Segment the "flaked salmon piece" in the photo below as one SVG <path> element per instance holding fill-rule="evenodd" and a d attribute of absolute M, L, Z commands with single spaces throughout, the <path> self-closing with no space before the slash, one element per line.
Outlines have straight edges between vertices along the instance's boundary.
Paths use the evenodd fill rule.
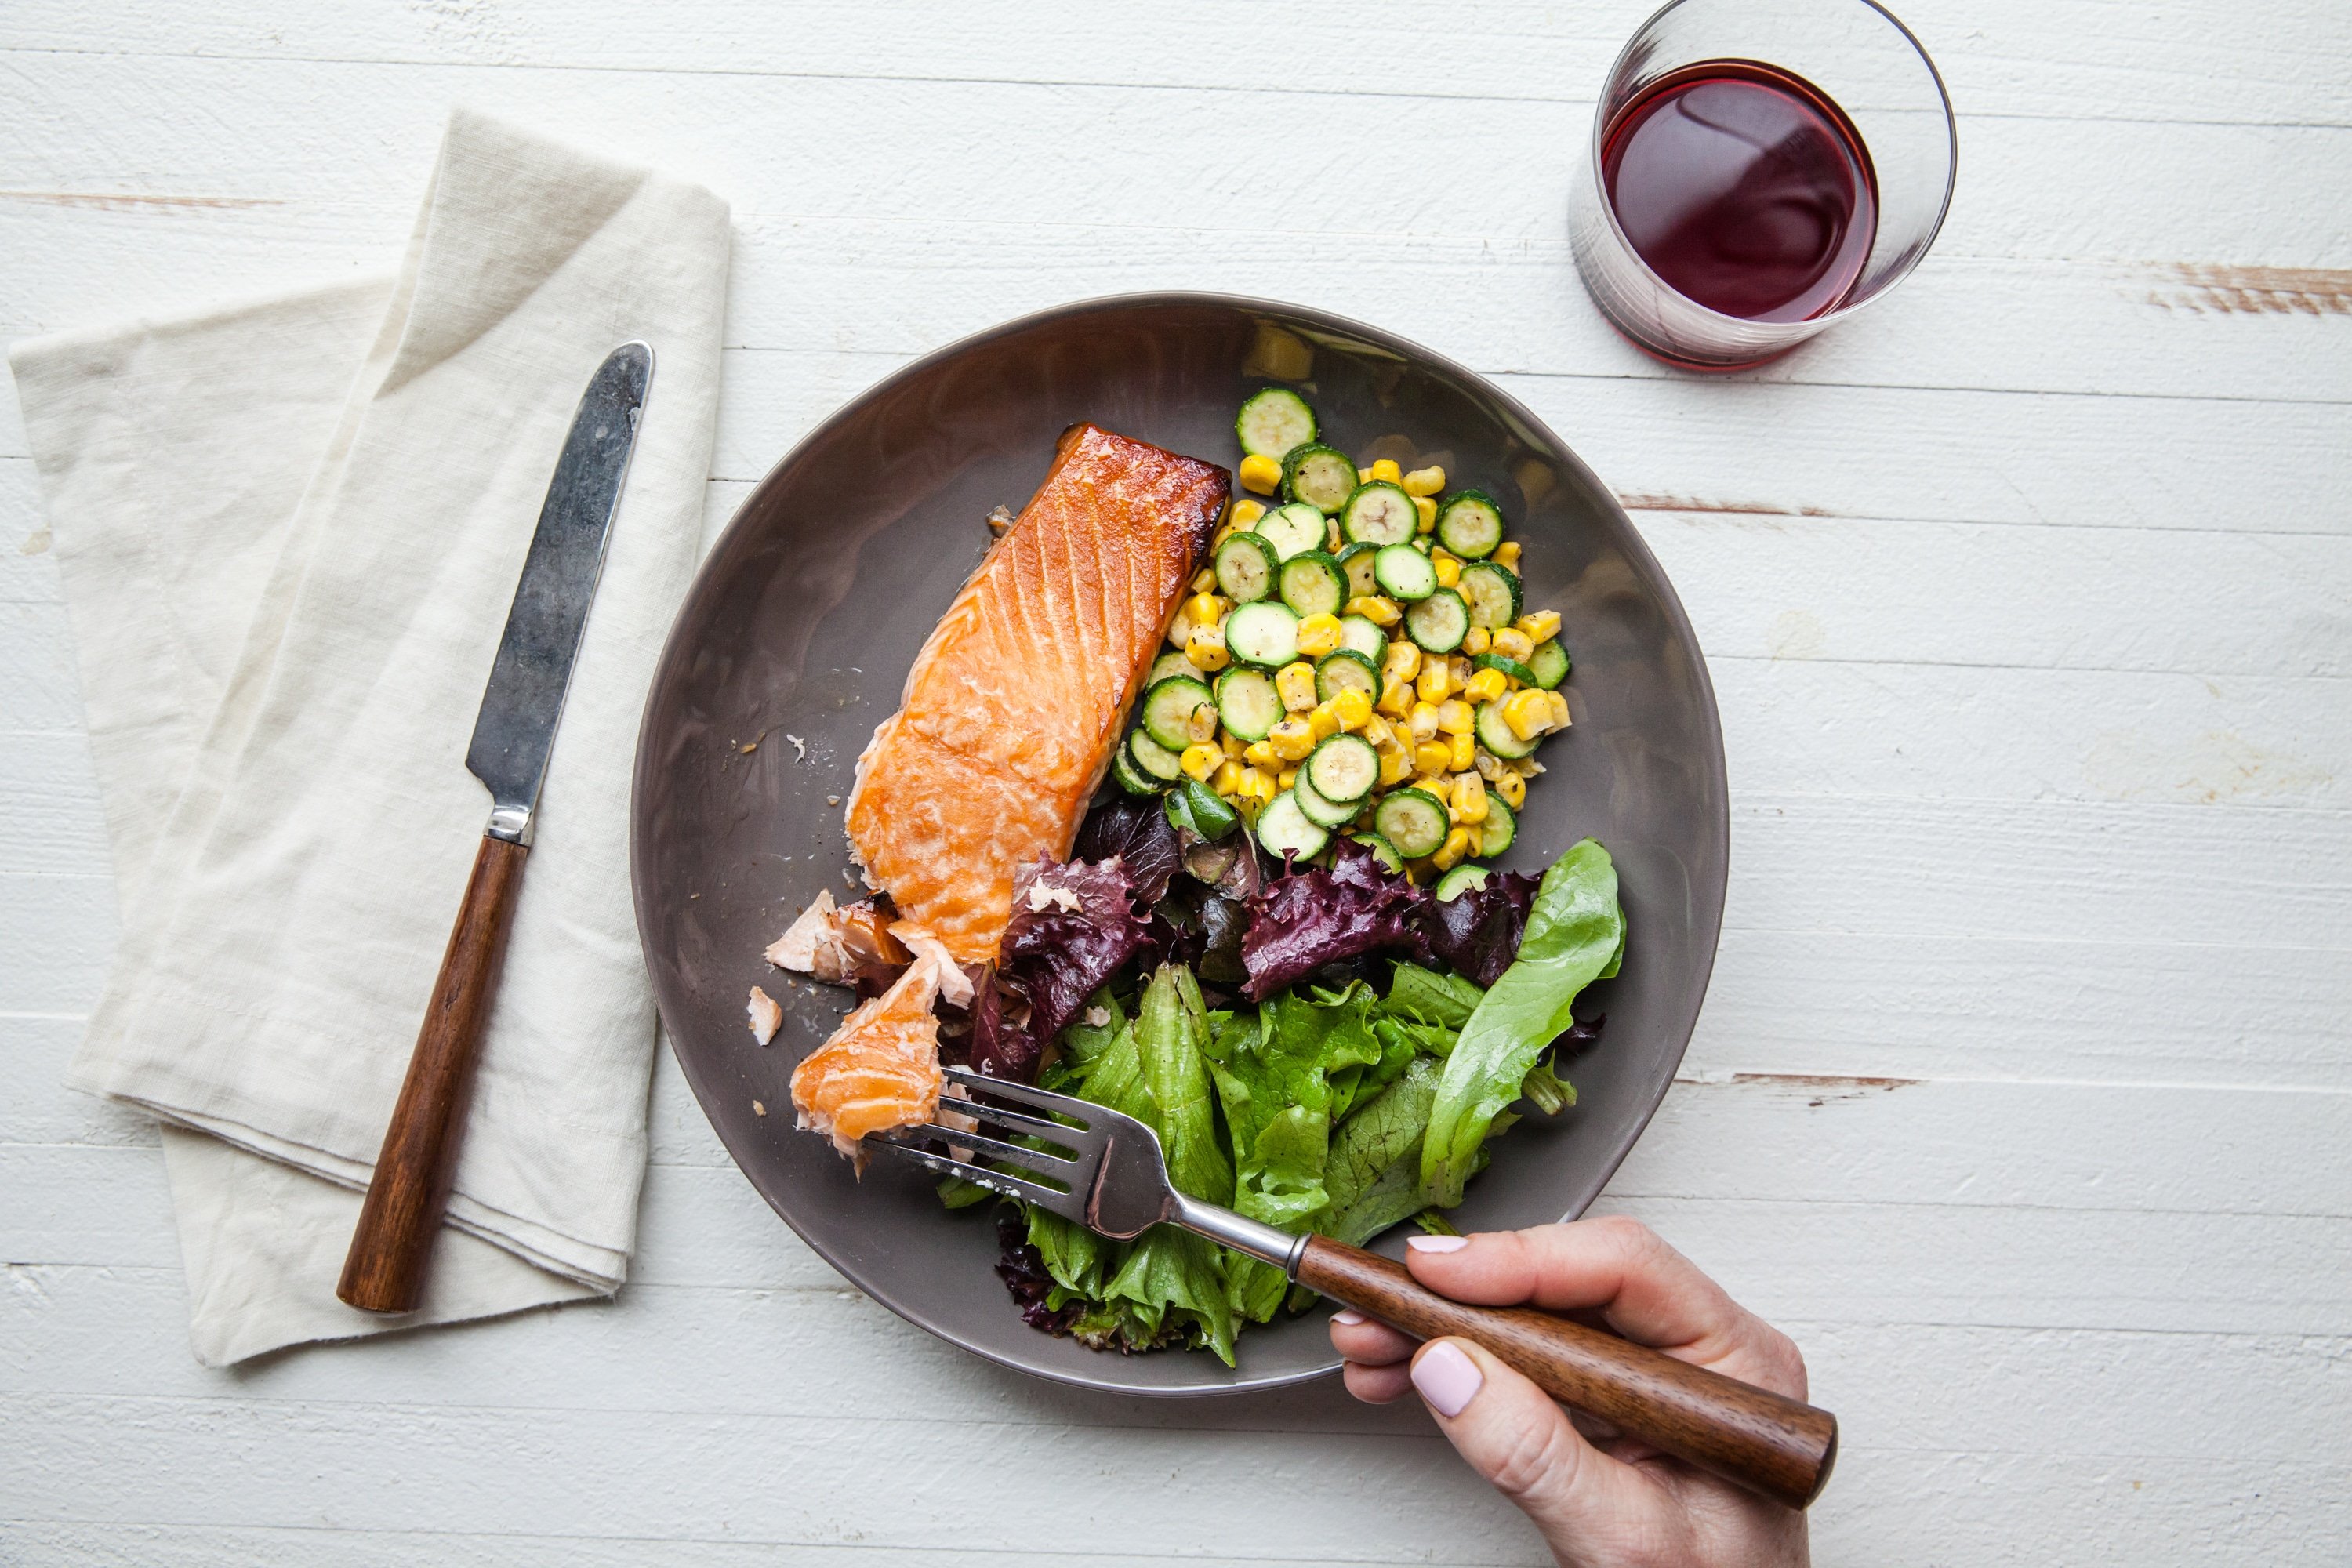
<path fill-rule="evenodd" d="M 888 991 L 852 1010 L 834 1035 L 797 1064 L 790 1084 L 800 1128 L 827 1134 L 839 1153 L 861 1159 L 859 1141 L 869 1133 L 929 1122 L 937 1108 L 943 1081 L 937 1050 L 937 1021 L 930 1010 L 944 974 L 937 958 L 919 952 Z"/>
<path fill-rule="evenodd" d="M 781 1005 L 760 986 L 754 985 L 750 990 L 747 1004 L 747 1015 L 750 1027 L 758 1044 L 763 1047 L 770 1044 L 781 1026 L 782 1016 Z"/>
<path fill-rule="evenodd" d="M 882 723 L 862 756 L 847 812 L 848 833 L 869 876 L 887 890 L 903 916 L 932 931 L 958 960 L 991 963 L 1010 912 L 1014 869 L 1042 855 L 1066 859 L 1080 817 L 1120 738 L 1122 721 L 1230 492 L 1224 470 L 1086 424 L 1066 432 L 1044 484 L 950 605 L 913 663 L 898 712 Z"/>
<path fill-rule="evenodd" d="M 916 922 L 900 920 L 888 926 L 888 934 L 905 946 L 916 959 L 928 958 L 938 967 L 939 998 L 950 1007 L 968 1008 L 973 999 L 974 983 L 935 935 Z"/>
<path fill-rule="evenodd" d="M 829 889 L 820 889 L 814 900 L 761 955 L 772 965 L 809 975 L 826 984 L 854 985 L 866 997 L 878 994 L 895 982 L 912 955 L 890 932 L 895 913 L 878 898 L 862 900 L 845 907 L 836 907 Z"/>

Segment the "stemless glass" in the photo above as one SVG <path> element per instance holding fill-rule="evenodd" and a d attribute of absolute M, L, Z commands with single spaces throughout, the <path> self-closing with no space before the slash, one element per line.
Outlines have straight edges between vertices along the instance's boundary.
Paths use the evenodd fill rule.
<path fill-rule="evenodd" d="M 1696 370 L 1733 370 L 1768 361 L 1885 293 L 1910 271 L 1929 247 L 1948 209 L 1956 169 L 1956 144 L 1949 102 L 1932 62 L 1906 27 L 1871 0 L 1674 0 L 1637 29 L 1614 63 L 1599 99 L 1590 149 L 1570 199 L 1570 237 L 1580 273 L 1601 311 L 1636 346 L 1672 364 Z M 1874 203 L 1875 228 L 1848 282 L 1820 299 L 1799 299 L 1795 319 L 1772 319 L 1790 311 L 1728 314 L 1678 291 L 1635 247 L 1618 210 L 1629 170 L 1619 168 L 1620 189 L 1612 194 L 1607 160 L 1612 134 L 1630 135 L 1658 96 L 1696 77 L 1776 83 L 1786 97 L 1818 104 L 1814 118 L 1859 157 L 1864 213 Z M 1648 193 L 1665 203 L 1717 197 L 1721 191 Z M 1718 272 L 1739 265 L 1733 256 L 1715 259 Z"/>

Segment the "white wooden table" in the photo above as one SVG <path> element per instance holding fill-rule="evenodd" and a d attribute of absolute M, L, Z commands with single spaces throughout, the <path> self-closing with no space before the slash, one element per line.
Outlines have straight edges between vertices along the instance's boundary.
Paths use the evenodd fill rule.
<path fill-rule="evenodd" d="M 1602 70 L 1648 5 L 931 4 L 15 1 L 0 12 L 0 338 L 390 266 L 406 235 L 446 106 L 462 100 L 699 178 L 734 203 L 739 234 L 713 517 L 835 404 L 918 353 L 1010 315 L 1075 297 L 1154 287 L 1230 289 L 1332 308 L 1458 355 L 1530 403 L 1625 497 L 1697 622 L 1722 701 L 1734 791 L 1734 881 L 1720 967 L 1682 1080 L 1603 1202 L 1649 1221 L 1801 1341 L 1848 1446 L 1814 1530 L 1822 1563 L 2337 1563 L 2352 1558 L 2352 13 L 2338 0 L 1921 0 L 1902 8 L 1943 68 L 1962 121 L 1959 197 L 1935 254 L 1883 307 L 1762 373 L 1705 383 L 1663 372 L 1612 338 L 1580 295 L 1565 246 L 1566 185 Z M 11 1563 L 807 1563 L 1538 1562 L 1537 1542 L 1412 1410 L 1364 1411 L 1332 1387 L 1219 1403 L 1109 1402 L 1023 1381 L 931 1342 L 848 1289 L 765 1211 L 663 1062 L 640 1265 L 618 1302 L 204 1372 L 187 1355 L 178 1256 L 151 1130 L 57 1083 L 112 952 L 116 908 L 57 579 L 13 403 L 0 424 L 0 1559 Z"/>

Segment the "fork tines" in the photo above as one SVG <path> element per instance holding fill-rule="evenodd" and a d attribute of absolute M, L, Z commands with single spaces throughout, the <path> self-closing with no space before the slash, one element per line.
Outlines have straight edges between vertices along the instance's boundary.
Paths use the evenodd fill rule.
<path fill-rule="evenodd" d="M 934 1121 L 869 1135 L 865 1142 L 896 1152 L 927 1168 L 1057 1212 L 1070 1200 L 1086 1169 L 1099 1152 L 1087 1130 L 976 1099 L 941 1099 L 939 1112 L 969 1117 L 1003 1132 L 1030 1135 L 1056 1147 L 1049 1150 L 1032 1148 Z M 1052 1112 L 1084 1102 L 958 1068 L 947 1067 L 943 1074 L 963 1089 Z M 979 1157 L 1016 1167 L 1018 1173 L 939 1153 L 925 1145 L 937 1139 Z"/>

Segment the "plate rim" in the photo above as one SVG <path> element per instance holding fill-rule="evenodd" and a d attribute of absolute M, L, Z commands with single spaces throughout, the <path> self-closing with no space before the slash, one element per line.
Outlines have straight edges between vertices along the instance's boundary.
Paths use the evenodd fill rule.
<path fill-rule="evenodd" d="M 1317 307 L 1220 291 L 1176 289 L 1091 296 L 1026 312 L 951 340 L 906 363 L 845 398 L 792 443 L 740 501 L 704 552 L 665 634 L 640 714 L 629 798 L 629 863 L 634 913 L 663 1037 L 711 1128 L 740 1173 L 808 1249 L 867 1297 L 907 1322 L 970 1354 L 1025 1376 L 1094 1393 L 1161 1399 L 1211 1398 L 1290 1387 L 1329 1376 L 1342 1366 L 1337 1354 L 1312 1368 L 1252 1376 L 1237 1372 L 1226 1381 L 1184 1385 L 1142 1384 L 1032 1365 L 966 1341 L 876 1290 L 857 1269 L 815 1240 L 749 1171 L 712 1119 L 704 1085 L 662 1008 L 661 985 L 653 980 L 651 915 L 640 804 L 652 762 L 647 742 L 655 702 L 677 653 L 688 611 L 709 582 L 708 570 L 763 497 L 795 460 L 869 404 L 941 364 L 993 342 L 1055 321 L 1115 310 L 1208 308 L 1277 317 L 1347 335 L 1475 385 L 1570 466 L 1620 523 L 1627 552 L 1660 589 L 1660 605 L 1670 630 L 1697 655 L 1692 664 L 1709 739 L 1707 763 L 1718 810 L 1706 824 L 1721 870 L 1689 1017 L 1672 1050 L 1673 1070 L 1685 1060 L 1717 963 L 1729 872 L 1729 789 L 1720 709 L 1701 642 L 1675 585 L 1618 496 L 1550 426 L 1512 394 L 1454 358 L 1397 334 Z M 1599 1198 L 1656 1115 L 1676 1076 L 1670 1068 L 1656 1098 L 1626 1128 L 1599 1166 L 1591 1189 L 1559 1217 L 1578 1218 Z M 1097 1358 L 1114 1369 L 1128 1359 L 1105 1353 Z"/>

